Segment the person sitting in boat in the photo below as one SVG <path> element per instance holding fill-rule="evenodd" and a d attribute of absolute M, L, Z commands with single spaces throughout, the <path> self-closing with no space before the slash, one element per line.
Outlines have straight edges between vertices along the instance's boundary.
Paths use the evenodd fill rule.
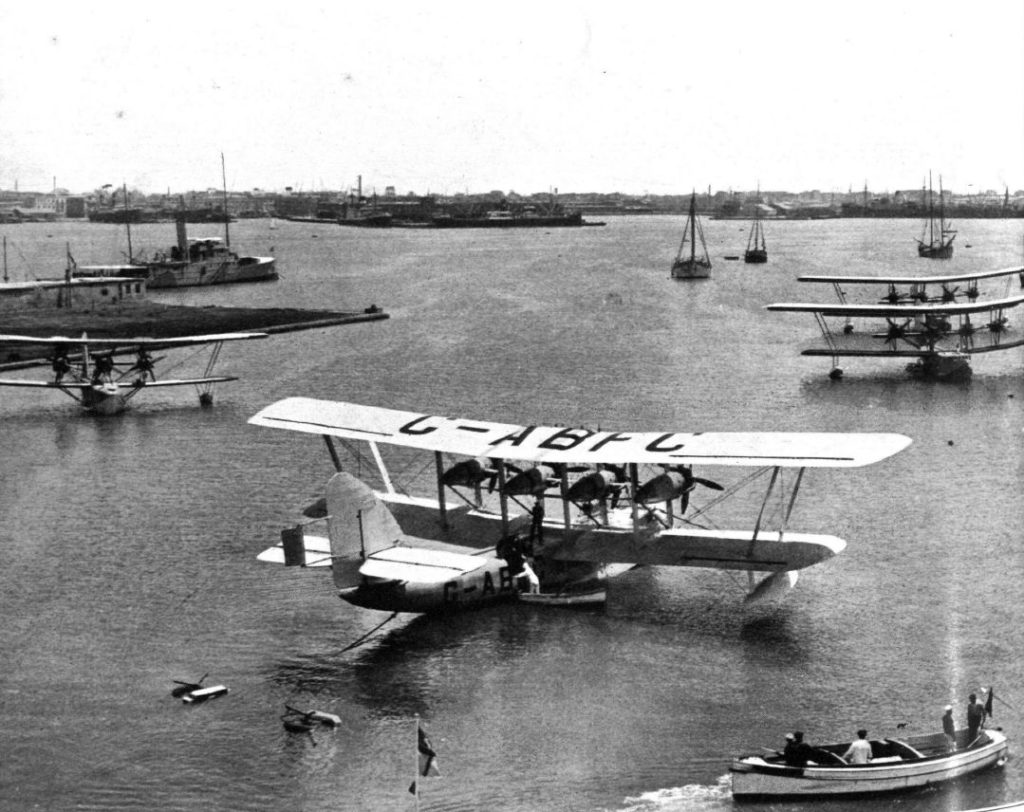
<path fill-rule="evenodd" d="M 867 740 L 867 729 L 859 729 L 857 732 L 857 739 L 853 741 L 844 754 L 843 752 L 843 757 L 849 764 L 866 764 L 872 759 L 872 749 L 870 744 Z"/>
<path fill-rule="evenodd" d="M 797 731 L 791 734 L 787 734 L 787 743 L 783 752 L 783 756 L 785 761 L 788 766 L 804 768 L 810 759 L 812 749 L 809 744 L 803 741 L 803 732 Z"/>

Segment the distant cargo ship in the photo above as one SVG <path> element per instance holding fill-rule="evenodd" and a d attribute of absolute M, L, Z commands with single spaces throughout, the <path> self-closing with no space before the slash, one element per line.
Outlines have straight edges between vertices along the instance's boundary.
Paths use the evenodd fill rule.
<path fill-rule="evenodd" d="M 496 210 L 479 217 L 458 216 L 447 214 L 435 215 L 428 225 L 437 228 L 505 228 L 528 227 L 575 227 L 599 224 L 585 222 L 580 212 L 561 214 L 538 214 L 530 212 L 519 214 L 506 210 Z"/>

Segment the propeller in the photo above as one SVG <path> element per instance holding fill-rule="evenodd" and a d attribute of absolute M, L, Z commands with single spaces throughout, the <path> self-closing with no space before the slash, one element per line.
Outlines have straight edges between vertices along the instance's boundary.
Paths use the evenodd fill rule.
<path fill-rule="evenodd" d="M 1009 322 L 1008 317 L 1000 315 L 988 323 L 989 330 L 994 333 L 1001 333 L 1005 331 Z"/>
<path fill-rule="evenodd" d="M 965 295 L 972 301 L 976 300 L 979 297 L 980 293 L 976 283 L 968 288 Z"/>
<path fill-rule="evenodd" d="M 956 295 L 960 288 L 960 285 L 950 289 L 947 284 L 943 283 L 942 286 L 942 291 L 941 302 L 946 303 L 954 302 Z"/>
<path fill-rule="evenodd" d="M 881 303 L 895 305 L 899 304 L 912 298 L 910 294 L 902 293 L 897 290 L 895 284 L 890 284 L 888 293 L 886 295 L 881 301 Z"/>
<path fill-rule="evenodd" d="M 885 339 L 885 344 L 891 344 L 894 350 L 898 341 L 906 337 L 907 329 L 911 322 L 911 319 L 906 319 L 902 324 L 898 325 L 891 319 L 887 319 L 888 327 Z"/>
<path fill-rule="evenodd" d="M 941 316 L 927 317 L 922 332 L 924 337 L 930 343 L 946 335 L 951 331 L 951 327 L 948 318 Z"/>
<path fill-rule="evenodd" d="M 716 490 L 724 490 L 723 486 L 714 481 L 694 476 L 690 466 L 681 465 L 677 466 L 664 466 L 664 472 L 641 485 L 634 499 L 639 504 L 644 505 L 655 502 L 669 502 L 676 497 L 680 498 L 681 513 L 684 513 L 688 506 L 690 493 L 697 484 Z"/>

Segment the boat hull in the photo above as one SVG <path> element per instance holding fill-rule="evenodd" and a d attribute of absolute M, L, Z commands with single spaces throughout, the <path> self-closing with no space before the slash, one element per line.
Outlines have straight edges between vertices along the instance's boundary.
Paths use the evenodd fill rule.
<path fill-rule="evenodd" d="M 733 797 L 737 800 L 773 800 L 783 798 L 813 798 L 880 795 L 916 790 L 950 781 L 1005 763 L 1008 747 L 1006 737 L 998 731 L 986 731 L 987 743 L 951 753 L 918 758 L 877 758 L 865 765 L 831 765 L 809 764 L 804 768 L 787 766 L 778 759 L 764 759 L 758 756 L 747 756 L 735 759 L 730 767 Z M 941 741 L 940 734 L 933 737 L 918 737 L 923 740 Z M 836 750 L 839 746 L 829 746 L 829 750 Z"/>
<path fill-rule="evenodd" d="M 744 261 L 747 263 L 754 263 L 759 264 L 768 262 L 767 250 L 753 249 L 745 252 Z"/>
<path fill-rule="evenodd" d="M 953 243 L 948 243 L 929 245 L 923 243 L 919 243 L 918 248 L 918 255 L 923 258 L 942 259 L 948 259 L 952 257 L 953 253 Z"/>
<path fill-rule="evenodd" d="M 677 279 L 703 279 L 710 278 L 711 272 L 711 265 L 698 260 L 694 261 L 688 260 L 678 260 L 673 263 L 671 270 L 671 277 Z"/>
<path fill-rule="evenodd" d="M 275 259 L 268 257 L 241 257 L 236 260 L 232 259 L 215 259 L 199 262 L 184 262 L 155 263 L 148 265 L 147 288 L 162 288 L 273 281 L 278 278 Z"/>

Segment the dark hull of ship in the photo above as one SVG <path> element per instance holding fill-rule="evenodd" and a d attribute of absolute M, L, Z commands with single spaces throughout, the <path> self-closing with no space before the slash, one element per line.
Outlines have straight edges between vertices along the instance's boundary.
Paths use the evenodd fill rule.
<path fill-rule="evenodd" d="M 499 218 L 486 218 L 436 217 L 430 223 L 430 227 L 437 228 L 524 228 L 557 227 L 577 227 L 585 225 L 581 213 L 564 215 Z"/>
<path fill-rule="evenodd" d="M 937 259 L 948 259 L 952 257 L 953 253 L 953 246 L 952 242 L 929 245 L 919 242 L 918 249 L 919 257 Z"/>
<path fill-rule="evenodd" d="M 747 263 L 766 263 L 768 259 L 767 250 L 758 249 L 745 251 L 744 260 Z"/>

